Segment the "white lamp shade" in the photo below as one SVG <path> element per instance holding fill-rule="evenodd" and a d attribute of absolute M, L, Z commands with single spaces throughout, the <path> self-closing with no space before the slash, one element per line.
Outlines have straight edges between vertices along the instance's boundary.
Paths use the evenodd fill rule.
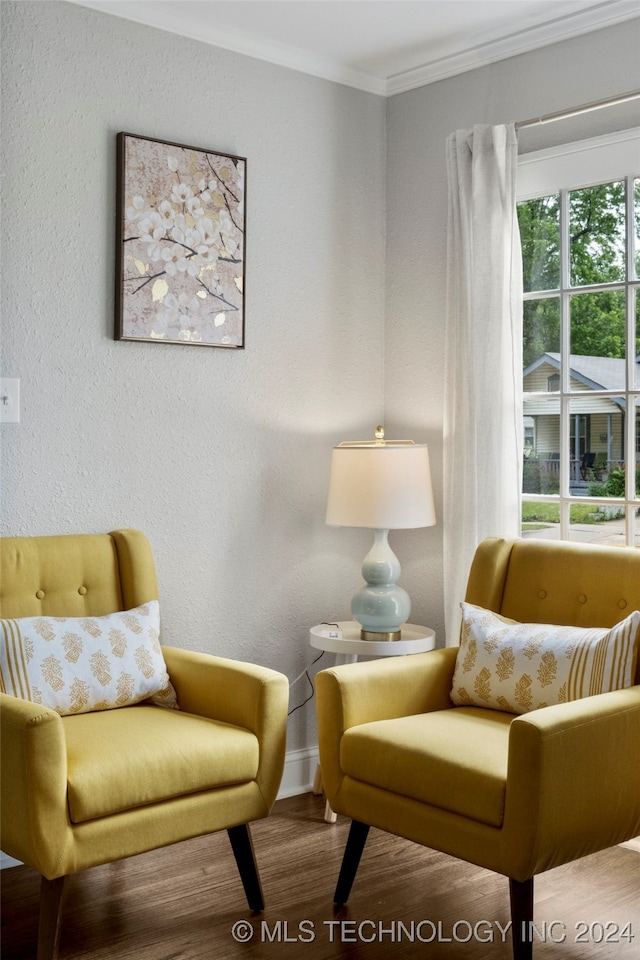
<path fill-rule="evenodd" d="M 419 444 L 344 444 L 333 448 L 326 519 L 327 524 L 339 526 L 360 527 L 375 529 L 406 529 L 430 526 L 436 523 L 427 446 Z"/>

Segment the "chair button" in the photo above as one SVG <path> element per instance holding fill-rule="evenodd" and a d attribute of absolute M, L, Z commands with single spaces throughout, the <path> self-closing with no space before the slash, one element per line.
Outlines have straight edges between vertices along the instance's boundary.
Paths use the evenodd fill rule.
<path fill-rule="evenodd" d="M 545 599 L 547 595 L 547 591 L 543 589 L 539 590 L 538 595 L 540 599 Z"/>
<path fill-rule="evenodd" d="M 86 586 L 83 585 L 78 588 L 78 593 L 83 596 L 87 594 L 87 590 Z"/>
<path fill-rule="evenodd" d="M 579 602 L 582 604 L 586 603 L 587 599 L 586 595 L 583 594 L 579 596 Z"/>
<path fill-rule="evenodd" d="M 36 598 L 40 600 L 44 598 L 45 594 L 43 590 L 40 589 L 36 591 Z"/>
<path fill-rule="evenodd" d="M 626 600 L 622 599 L 618 601 L 618 606 L 621 610 L 626 608 L 628 604 Z"/>

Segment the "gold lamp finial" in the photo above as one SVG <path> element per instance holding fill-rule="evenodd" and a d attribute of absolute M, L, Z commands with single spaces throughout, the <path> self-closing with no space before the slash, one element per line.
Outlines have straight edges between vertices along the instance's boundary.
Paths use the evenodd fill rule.
<path fill-rule="evenodd" d="M 375 440 L 379 442 L 383 442 L 385 435 L 384 427 L 382 425 L 378 425 L 375 429 Z"/>

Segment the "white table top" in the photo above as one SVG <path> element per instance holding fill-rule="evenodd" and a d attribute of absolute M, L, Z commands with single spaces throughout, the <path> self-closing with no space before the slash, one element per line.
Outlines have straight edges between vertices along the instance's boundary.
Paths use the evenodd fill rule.
<path fill-rule="evenodd" d="M 310 644 L 315 648 L 334 653 L 373 657 L 400 656 L 429 651 L 435 648 L 435 632 L 430 628 L 409 623 L 403 624 L 401 628 L 401 639 L 396 641 L 372 641 L 360 639 L 360 624 L 355 621 L 336 621 L 330 624 L 318 624 L 310 629 Z M 335 622 L 342 632 L 342 640 L 321 635 L 335 628 Z"/>

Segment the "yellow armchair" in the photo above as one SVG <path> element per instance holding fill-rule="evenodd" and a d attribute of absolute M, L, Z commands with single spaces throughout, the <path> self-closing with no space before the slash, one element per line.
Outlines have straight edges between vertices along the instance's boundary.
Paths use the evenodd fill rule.
<path fill-rule="evenodd" d="M 2 757 L 0 848 L 42 874 L 38 960 L 48 960 L 56 954 L 65 878 L 69 873 L 226 828 L 250 908 L 263 909 L 263 898 L 248 823 L 268 815 L 279 788 L 284 763 L 288 693 L 287 677 L 268 668 L 164 646 L 163 654 L 180 710 L 145 703 L 66 716 L 31 701 L 0 693 Z M 100 617 L 157 599 L 156 573 L 149 543 L 139 531 L 121 530 L 110 534 L 4 539 L 0 541 L 2 572 L 0 616 L 13 620 L 25 617 Z"/>
<path fill-rule="evenodd" d="M 532 956 L 533 878 L 538 873 L 640 835 L 640 662 L 636 665 L 635 686 L 537 709 L 520 715 L 476 706 L 455 706 L 450 698 L 458 647 L 420 655 L 348 665 L 323 671 L 316 676 L 320 760 L 327 797 L 333 810 L 353 819 L 334 898 L 338 905 L 347 901 L 371 825 L 497 872 L 510 879 L 514 960 L 528 960 Z M 585 627 L 610 627 L 640 606 L 640 550 L 558 542 L 490 539 L 479 546 L 469 576 L 466 601 L 523 623 L 551 623 Z"/>

